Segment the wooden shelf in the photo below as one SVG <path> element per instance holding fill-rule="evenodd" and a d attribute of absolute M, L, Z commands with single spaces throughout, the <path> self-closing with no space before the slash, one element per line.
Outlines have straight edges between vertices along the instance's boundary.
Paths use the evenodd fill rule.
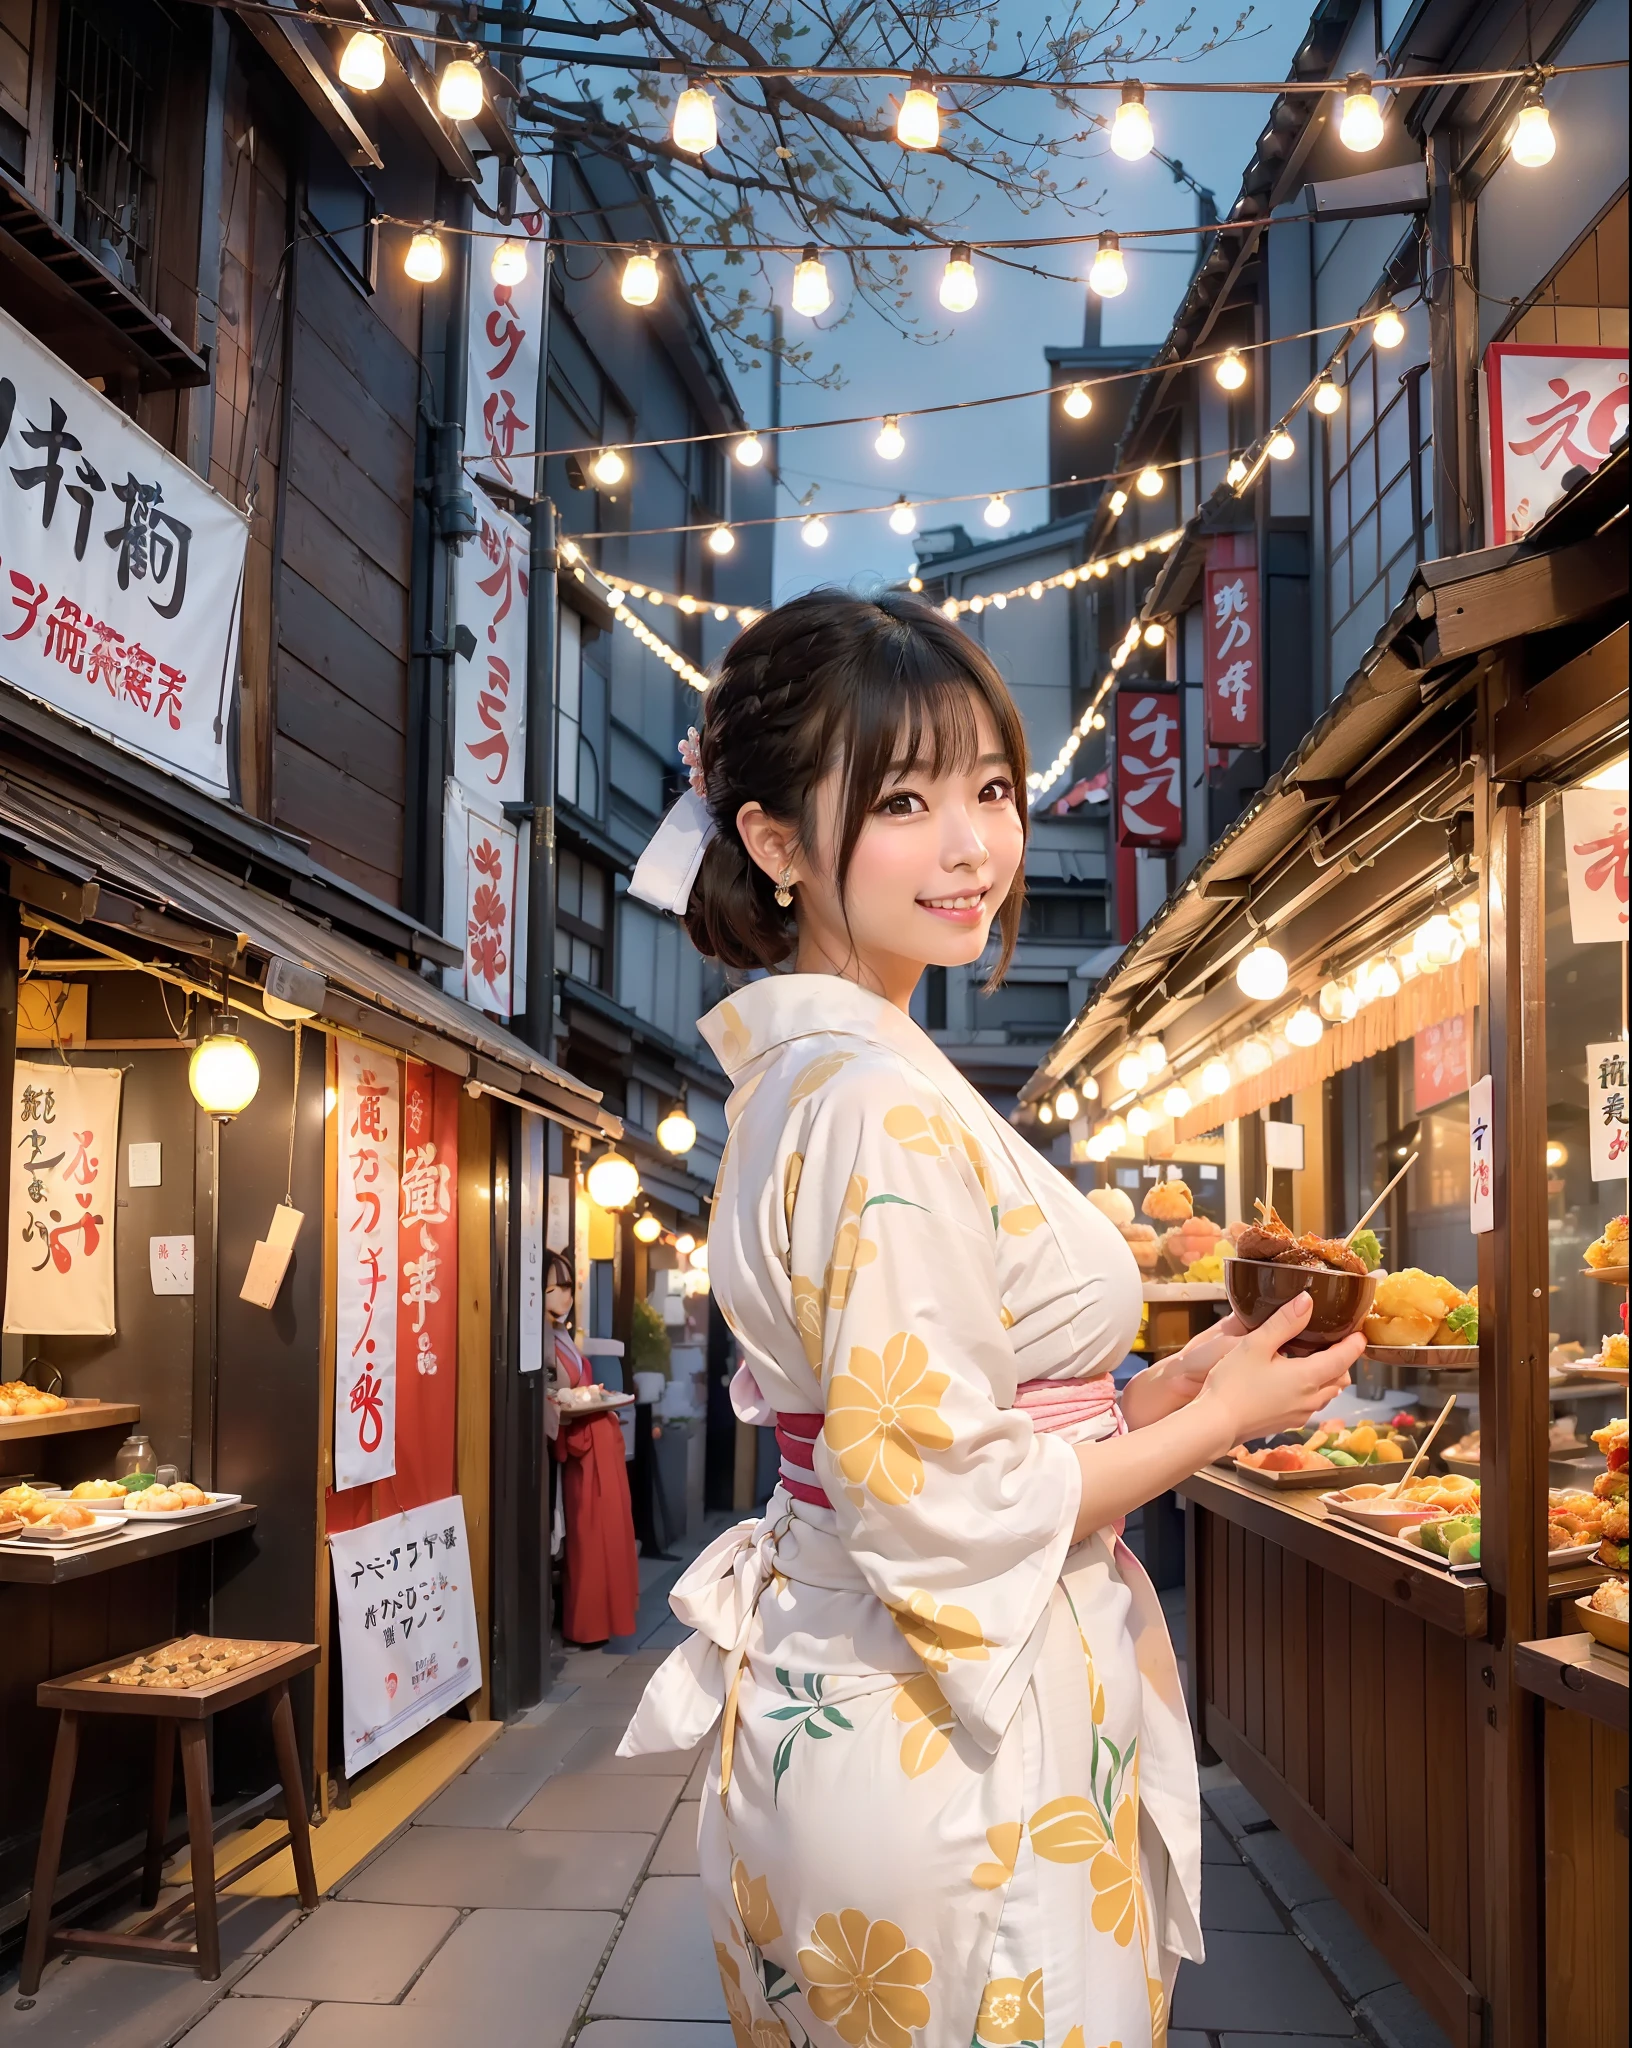
<path fill-rule="evenodd" d="M 1578 1632 L 1558 1637 L 1517 1644 L 1514 1671 L 1520 1686 L 1555 1705 L 1579 1711 L 1624 1734 L 1629 1728 L 1629 1685 L 1627 1659 L 1601 1650 L 1589 1634 Z"/>
<path fill-rule="evenodd" d="M 141 1410 L 139 1404 L 99 1401 L 70 1407 L 48 1415 L 0 1417 L 0 1443 L 59 1435 L 133 1424 L 140 1420 Z"/>
<path fill-rule="evenodd" d="M 169 1526 L 133 1526 L 128 1522 L 119 1525 L 119 1533 L 108 1538 L 66 1547 L 0 1545 L 0 1583 L 56 1586 L 214 1540 L 253 1527 L 258 1511 L 253 1505 L 244 1504 Z"/>

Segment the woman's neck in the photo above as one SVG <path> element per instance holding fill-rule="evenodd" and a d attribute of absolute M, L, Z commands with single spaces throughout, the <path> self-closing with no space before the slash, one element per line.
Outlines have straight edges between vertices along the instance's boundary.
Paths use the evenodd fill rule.
<path fill-rule="evenodd" d="M 894 955 L 863 957 L 852 951 L 847 959 L 835 958 L 818 934 L 801 929 L 793 967 L 797 973 L 829 975 L 845 979 L 890 1003 L 904 1014 L 909 1014 L 912 995 L 924 971 L 925 964 Z"/>

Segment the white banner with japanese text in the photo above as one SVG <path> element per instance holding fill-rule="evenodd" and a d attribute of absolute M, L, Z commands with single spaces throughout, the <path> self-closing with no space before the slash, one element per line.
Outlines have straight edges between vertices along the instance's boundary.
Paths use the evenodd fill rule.
<path fill-rule="evenodd" d="M 467 404 L 464 445 L 476 477 L 527 495 L 532 489 L 531 451 L 541 445 L 541 435 L 535 431 L 543 307 L 546 243 L 530 239 L 545 233 L 544 216 L 532 213 L 516 218 L 514 237 L 526 245 L 527 271 L 519 284 L 496 283 L 490 271 L 495 240 L 480 237 L 472 245 L 469 305 Z"/>
<path fill-rule="evenodd" d="M 444 828 L 444 935 L 464 949 L 464 965 L 443 971 L 446 991 L 505 1021 L 511 1016 L 513 983 L 519 971 L 516 959 L 522 905 L 519 884 L 521 849 L 518 831 L 504 819 L 497 803 L 477 797 L 451 778 L 446 785 Z"/>
<path fill-rule="evenodd" d="M 1623 1040 L 1587 1044 L 1586 1051 L 1591 1177 L 1594 1182 L 1626 1180 L 1628 1176 L 1628 1046 Z"/>
<path fill-rule="evenodd" d="M 4 1331 L 10 1335 L 110 1336 L 116 1333 L 115 1300 L 116 1161 L 123 1070 L 16 1061 L 10 1119 L 12 1138 Z"/>
<path fill-rule="evenodd" d="M 344 1768 L 348 1779 L 477 1690 L 482 1684 L 481 1659 L 462 1498 L 453 1496 L 328 1537 L 341 1636 L 344 1703 Z"/>
<path fill-rule="evenodd" d="M 1495 343 L 1485 350 L 1484 367 L 1486 425 L 1487 537 L 1491 546 L 1520 540 L 1562 494 L 1565 476 L 1574 469 L 1596 470 L 1628 423 L 1628 352 L 1626 348 L 1549 344 Z"/>
<path fill-rule="evenodd" d="M 248 529 L 244 516 L 16 323 L 0 311 L 0 678 L 160 764 L 222 795 L 229 791 L 226 734 L 236 679 L 241 597 Z"/>
<path fill-rule="evenodd" d="M 336 1241 L 334 1488 L 339 1491 L 393 1476 L 396 1468 L 396 1351 L 399 1243 L 400 1080 L 397 1060 L 349 1039 L 336 1040 L 338 1143 Z"/>
<path fill-rule="evenodd" d="M 525 724 L 528 626 L 528 533 L 521 524 L 501 511 L 479 489 L 474 492 L 478 529 L 456 561 L 454 583 L 457 658 L 454 670 L 454 774 L 460 783 L 499 804 L 523 799 L 525 785 Z"/>
<path fill-rule="evenodd" d="M 1628 791 L 1582 786 L 1562 793 L 1562 824 L 1572 936 L 1575 943 L 1625 942 L 1629 936 Z"/>

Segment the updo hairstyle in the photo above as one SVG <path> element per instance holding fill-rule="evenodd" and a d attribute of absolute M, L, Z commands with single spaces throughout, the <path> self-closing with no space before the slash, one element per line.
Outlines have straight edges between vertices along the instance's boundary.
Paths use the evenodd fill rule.
<path fill-rule="evenodd" d="M 697 950 L 733 969 L 775 968 L 793 956 L 797 942 L 797 911 L 776 905 L 773 880 L 751 858 L 737 828 L 738 811 L 752 801 L 780 823 L 794 825 L 802 848 L 814 845 L 817 785 L 835 765 L 844 777 L 836 876 L 841 901 L 859 834 L 893 774 L 925 768 L 932 776 L 968 772 L 978 758 L 977 702 L 988 712 L 1008 758 L 1024 830 L 1027 754 L 1023 724 L 1006 684 L 983 649 L 933 606 L 893 590 L 872 601 L 825 589 L 790 601 L 763 615 L 734 640 L 705 699 L 700 754 L 709 806 L 719 831 L 704 853 L 684 920 Z M 1024 891 L 1022 867 L 997 917 L 1003 947 L 993 983 L 1006 971 L 1017 939 Z"/>

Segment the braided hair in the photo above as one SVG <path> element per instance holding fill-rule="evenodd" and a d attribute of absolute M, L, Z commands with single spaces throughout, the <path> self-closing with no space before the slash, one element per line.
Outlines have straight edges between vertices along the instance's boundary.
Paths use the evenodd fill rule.
<path fill-rule="evenodd" d="M 840 899 L 860 834 L 890 775 L 922 767 L 935 776 L 966 771 L 979 755 L 977 705 L 987 710 L 1006 752 L 1017 788 L 1024 789 L 1027 759 L 1023 725 L 1007 686 L 984 650 L 933 606 L 893 590 L 873 601 L 822 589 L 766 612 L 734 641 L 706 698 L 699 752 L 707 799 L 719 832 L 704 853 L 684 920 L 697 950 L 732 969 L 775 968 L 793 956 L 797 945 L 797 911 L 776 905 L 773 882 L 747 851 L 737 826 L 738 813 L 750 802 L 794 829 L 807 852 L 815 841 L 817 785 L 835 767 L 843 777 L 835 873 Z M 1023 868 L 997 916 L 1003 946 L 993 982 L 1007 969 L 1018 934 L 1023 892 Z"/>

